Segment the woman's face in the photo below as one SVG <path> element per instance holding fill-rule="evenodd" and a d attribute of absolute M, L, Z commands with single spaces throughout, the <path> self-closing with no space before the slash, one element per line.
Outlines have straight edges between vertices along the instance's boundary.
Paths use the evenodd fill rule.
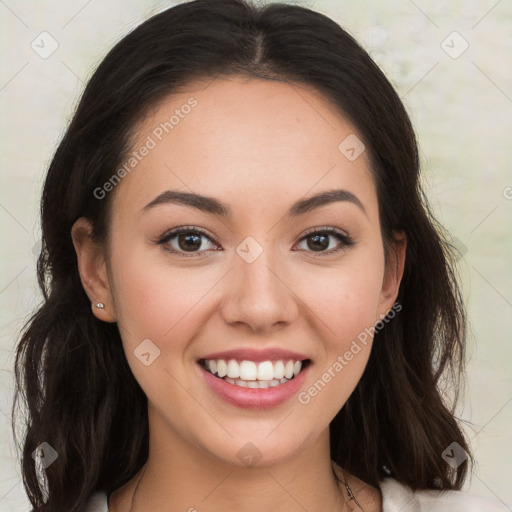
<path fill-rule="evenodd" d="M 391 309 L 397 295 L 402 262 L 386 273 L 376 191 L 366 152 L 356 129 L 316 92 L 299 86 L 269 81 L 225 78 L 189 87 L 169 98 L 143 120 L 123 171 L 97 194 L 115 194 L 105 277 L 109 280 L 104 290 L 95 290 L 95 298 L 106 303 L 105 311 L 97 310 L 97 317 L 118 322 L 128 363 L 148 399 L 152 443 L 173 443 L 239 465 L 255 462 L 270 464 L 311 449 L 327 439 L 329 423 L 345 403 L 361 377 L 371 351 L 371 328 Z M 230 382 L 213 375 L 203 365 L 211 370 L 232 375 Z M 280 382 L 299 368 L 301 360 L 303 369 L 292 379 Z M 175 228 L 184 228 L 185 234 L 171 235 Z"/>

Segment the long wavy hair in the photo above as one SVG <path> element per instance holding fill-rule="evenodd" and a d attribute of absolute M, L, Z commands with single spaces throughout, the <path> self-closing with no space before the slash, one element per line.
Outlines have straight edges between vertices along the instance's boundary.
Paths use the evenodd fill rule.
<path fill-rule="evenodd" d="M 389 252 L 394 230 L 404 230 L 408 241 L 404 273 L 397 299 L 403 310 L 376 333 L 368 364 L 355 390 L 330 424 L 331 458 L 344 469 L 374 487 L 387 475 L 415 489 L 461 489 L 473 457 L 453 469 L 441 455 L 453 441 L 471 454 L 454 412 L 462 388 L 465 357 L 466 315 L 455 271 L 456 256 L 447 234 L 433 216 L 420 183 L 420 168 L 416 138 L 405 108 L 390 82 L 357 41 L 329 17 L 303 7 L 283 4 L 253 5 L 247 0 L 198 0 L 178 5 L 151 17 L 117 43 L 97 68 L 86 87 L 70 123 L 49 165 L 41 200 L 42 246 L 37 265 L 38 282 L 44 299 L 24 327 L 17 347 L 15 365 L 16 389 L 13 406 L 13 432 L 21 454 L 23 482 L 35 511 L 79 512 L 94 491 L 113 492 L 140 471 L 148 456 L 147 398 L 129 369 L 117 324 L 101 323 L 91 312 L 91 304 L 81 284 L 71 233 L 72 224 L 83 215 L 92 222 L 96 239 L 103 242 L 107 238 L 113 193 L 101 201 L 94 194 L 120 166 L 131 146 L 134 129 L 147 112 L 175 90 L 194 79 L 221 76 L 243 76 L 312 86 L 353 123 L 367 143 L 372 172 L 376 183 L 384 248 Z M 45 468 L 47 494 L 41 485 L 32 454 L 45 441 L 58 453 L 57 461 Z M 25 406 L 23 444 L 18 443 L 15 424 L 20 398 Z"/>

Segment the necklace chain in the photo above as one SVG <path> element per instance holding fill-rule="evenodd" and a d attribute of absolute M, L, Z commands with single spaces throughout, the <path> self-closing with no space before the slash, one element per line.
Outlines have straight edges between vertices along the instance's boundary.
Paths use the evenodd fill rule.
<path fill-rule="evenodd" d="M 346 489 L 347 494 L 350 500 L 353 500 L 359 509 L 363 510 L 361 506 L 357 500 L 348 483 L 344 472 L 342 467 L 341 469 L 343 476 L 343 482 Z M 146 464 L 144 464 L 143 470 L 132 495 L 132 497 L 129 512 L 133 512 L 133 508 L 135 503 L 135 499 L 137 492 L 139 486 L 143 478 L 144 474 L 146 470 Z M 346 504 L 346 499 L 345 502 Z"/>

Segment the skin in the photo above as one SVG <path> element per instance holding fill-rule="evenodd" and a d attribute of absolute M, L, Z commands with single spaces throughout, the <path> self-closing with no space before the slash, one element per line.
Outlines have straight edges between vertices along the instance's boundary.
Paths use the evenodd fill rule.
<path fill-rule="evenodd" d="M 366 328 L 374 326 L 395 303 L 403 270 L 406 240 L 400 233 L 386 266 L 380 227 L 376 190 L 366 151 L 352 162 L 337 149 L 342 140 L 358 131 L 318 91 L 295 84 L 233 77 L 191 84 L 150 111 L 141 124 L 132 148 L 139 149 L 154 129 L 192 96 L 199 103 L 113 190 L 113 215 L 108 245 L 94 243 L 90 236 L 91 225 L 85 218 L 77 220 L 72 231 L 83 285 L 93 304 L 102 301 L 106 309 L 91 308 L 99 320 L 118 323 L 129 367 L 149 399 L 150 453 L 133 510 L 178 510 L 259 512 L 263 510 L 283 511 L 359 510 L 352 502 L 349 508 L 344 486 L 339 486 L 331 472 L 328 424 L 345 403 L 361 377 L 370 353 L 371 341 L 305 406 L 295 397 L 269 410 L 243 409 L 223 402 L 204 384 L 197 370 L 197 359 L 209 353 L 236 348 L 286 347 L 308 355 L 312 362 L 303 390 L 308 390 Z M 143 207 L 168 188 L 211 196 L 230 206 L 234 218 L 223 218 L 182 205 L 162 204 L 142 213 Z M 180 257 L 154 242 L 172 228 L 193 225 L 206 231 L 212 240 L 202 238 L 201 255 Z M 365 210 L 348 201 L 331 203 L 288 221 L 283 214 L 297 200 L 334 188 L 346 189 L 358 197 Z M 356 243 L 347 248 L 330 235 L 327 250 L 341 246 L 341 251 L 324 256 L 304 234 L 307 229 L 333 227 L 348 233 Z M 381 492 L 346 473 L 350 486 L 366 512 L 382 510 Z M 116 512 L 127 512 L 140 473 L 110 496 L 110 509 Z M 147 338 L 160 348 L 160 356 L 145 367 L 133 352 Z M 254 238 L 264 251 L 250 264 L 235 251 L 248 235 Z M 236 454 L 250 440 L 262 455 L 257 465 L 248 468 Z M 166 246 L 191 255 L 176 237 Z"/>

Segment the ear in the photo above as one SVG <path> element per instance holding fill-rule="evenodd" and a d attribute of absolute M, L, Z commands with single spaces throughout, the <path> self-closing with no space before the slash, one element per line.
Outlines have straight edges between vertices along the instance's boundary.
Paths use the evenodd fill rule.
<path fill-rule="evenodd" d="M 104 246 L 95 241 L 92 236 L 92 224 L 86 218 L 82 217 L 73 224 L 71 234 L 75 250 L 77 255 L 78 267 L 82 285 L 91 302 L 92 312 L 99 319 L 106 322 L 115 322 L 117 318 L 114 310 L 111 290 L 106 262 L 106 255 Z M 97 303 L 103 303 L 105 308 L 96 308 Z"/>
<path fill-rule="evenodd" d="M 401 231 L 399 232 L 394 232 L 394 238 L 391 243 L 391 247 L 388 255 L 379 302 L 377 321 L 380 321 L 389 311 L 395 303 L 399 292 L 399 289 L 403 274 L 405 263 L 407 240 L 405 233 Z"/>

